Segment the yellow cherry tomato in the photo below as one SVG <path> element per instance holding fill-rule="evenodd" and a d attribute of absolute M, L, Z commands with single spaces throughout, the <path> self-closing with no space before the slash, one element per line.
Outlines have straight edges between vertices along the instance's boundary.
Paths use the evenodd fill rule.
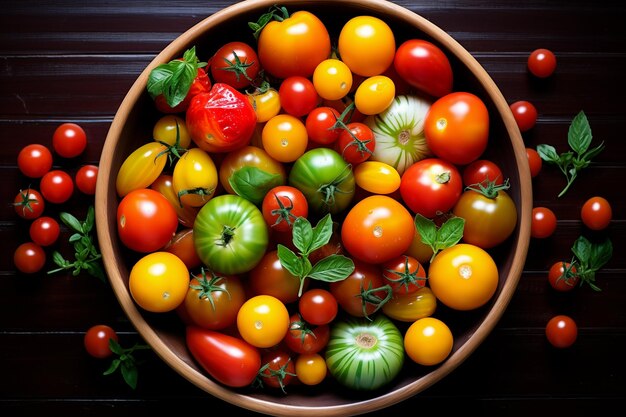
<path fill-rule="evenodd" d="M 129 287 L 132 298 L 142 308 L 151 312 L 167 312 L 176 309 L 185 299 L 190 281 L 190 277 L 188 269 L 182 260 L 170 252 L 158 251 L 146 255 L 137 261 L 132 268 L 129 277 Z"/>
<path fill-rule="evenodd" d="M 324 358 L 319 353 L 314 353 L 312 354 L 301 354 L 296 358 L 295 371 L 298 380 L 304 384 L 309 386 L 316 385 L 324 381 L 327 374 L 327 366 Z"/>
<path fill-rule="evenodd" d="M 167 154 L 168 146 L 155 141 L 144 144 L 131 153 L 123 162 L 117 174 L 116 183 L 116 189 L 119 196 L 123 197 L 130 192 L 134 190 L 148 187 L 155 181 L 162 172 L 167 161 L 168 156 Z"/>
<path fill-rule="evenodd" d="M 274 159 L 280 162 L 293 162 L 305 152 L 308 142 L 308 136 L 305 124 L 299 118 L 286 114 L 280 114 L 270 119 L 265 125 L 262 132 L 263 149 Z"/>
<path fill-rule="evenodd" d="M 242 338 L 252 345 L 261 348 L 267 348 L 275 346 L 283 339 L 287 332 L 289 327 L 290 319 L 289 313 L 284 303 L 277 298 L 269 295 L 258 295 L 250 298 L 241 306 L 237 315 L 237 328 Z"/>
<path fill-rule="evenodd" d="M 452 309 L 461 310 L 471 310 L 482 306 L 488 302 L 494 294 L 497 288 L 499 278 L 497 265 L 489 253 L 477 246 L 463 243 L 444 249 L 435 256 L 429 268 L 429 285 L 437 299 Z"/>
<path fill-rule="evenodd" d="M 391 194 L 399 188 L 401 181 L 401 177 L 395 168 L 383 162 L 367 160 L 357 165 L 354 169 L 354 173 L 356 184 L 363 189 L 369 192 L 377 194 Z"/>
<path fill-rule="evenodd" d="M 382 74 L 388 69 L 393 62 L 396 49 L 394 35 L 389 25 L 382 20 L 372 16 L 356 16 L 348 21 L 341 30 L 338 41 L 338 50 L 341 57 L 353 73 L 367 77 Z"/>
<path fill-rule="evenodd" d="M 436 318 L 431 317 L 427 317 L 416 320 L 407 330 L 404 339 L 404 345 L 407 355 L 415 362 L 421 365 L 428 366 L 436 365 L 444 361 L 452 351 L 454 340 L 452 333 L 447 325 L 442 321 Z"/>
<path fill-rule="evenodd" d="M 176 145 L 177 134 L 179 142 L 178 145 L 185 149 L 189 148 L 191 142 L 191 138 L 187 130 L 185 121 L 180 116 L 170 114 L 162 117 L 156 122 L 153 128 L 153 140 L 163 142 L 171 146 Z"/>
<path fill-rule="evenodd" d="M 181 204 L 196 207 L 200 207 L 213 197 L 218 181 L 218 176 L 217 169 L 210 155 L 205 151 L 199 148 L 193 148 L 189 150 L 177 161 L 173 171 L 173 184 L 174 190 L 180 201 L 179 205 Z"/>
<path fill-rule="evenodd" d="M 354 100 L 357 110 L 365 115 L 375 115 L 381 113 L 391 105 L 395 97 L 395 84 L 389 77 L 382 75 L 377 75 L 365 79 L 358 87 L 356 91 Z"/>
<path fill-rule="evenodd" d="M 258 91 L 247 96 L 254 109 L 257 116 L 257 123 L 263 123 L 280 113 L 281 107 L 280 97 L 277 90 L 273 88 L 269 88 L 264 91 Z"/>
<path fill-rule="evenodd" d="M 429 287 L 423 287 L 410 293 L 403 292 L 396 294 L 388 301 L 382 307 L 384 313 L 389 317 L 398 321 L 413 322 L 418 319 L 431 316 L 436 311 L 436 298 Z"/>
<path fill-rule="evenodd" d="M 319 96 L 326 100 L 339 100 L 346 96 L 351 90 L 353 82 L 353 78 L 352 73 L 346 64 L 338 59 L 330 58 L 321 62 L 314 71 L 312 80 L 315 88 Z"/>

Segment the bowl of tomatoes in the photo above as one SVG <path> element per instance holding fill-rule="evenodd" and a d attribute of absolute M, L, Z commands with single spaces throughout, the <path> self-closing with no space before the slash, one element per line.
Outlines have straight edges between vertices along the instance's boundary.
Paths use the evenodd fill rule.
<path fill-rule="evenodd" d="M 118 301 L 134 326 L 159 357 L 191 383 L 222 400 L 250 410 L 275 415 L 354 415 L 381 409 L 416 395 L 445 377 L 474 352 L 501 318 L 521 276 L 530 238 L 531 178 L 522 138 L 508 104 L 489 75 L 469 53 L 441 28 L 399 5 L 384 0 L 341 1 L 247 0 L 228 7 L 206 18 L 170 43 L 141 73 L 122 102 L 111 125 L 101 157 L 96 195 L 96 220 L 99 243 L 108 277 Z"/>

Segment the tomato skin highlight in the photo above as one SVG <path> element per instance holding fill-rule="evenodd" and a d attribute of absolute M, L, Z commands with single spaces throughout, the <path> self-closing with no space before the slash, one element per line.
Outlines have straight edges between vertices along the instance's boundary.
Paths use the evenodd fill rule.
<path fill-rule="evenodd" d="M 553 74 L 557 65 L 557 61 L 554 53 L 546 48 L 540 48 L 531 52 L 527 61 L 527 67 L 531 74 L 539 78 L 547 78 Z"/>
<path fill-rule="evenodd" d="M 83 341 L 85 349 L 91 356 L 99 359 L 103 359 L 109 357 L 113 354 L 109 347 L 109 338 L 117 341 L 119 340 L 118 336 L 114 329 L 107 325 L 99 324 L 91 327 L 87 330 L 84 336 Z"/>
<path fill-rule="evenodd" d="M 587 228 L 596 231 L 602 230 L 608 227 L 612 219 L 612 208 L 609 202 L 604 198 L 599 196 L 595 196 L 588 199 L 581 208 L 581 219 Z"/>
<path fill-rule="evenodd" d="M 40 271 L 46 263 L 46 253 L 41 246 L 33 242 L 26 242 L 19 245 L 14 252 L 13 259 L 15 267 L 21 272 L 27 274 L 32 274 Z"/>
<path fill-rule="evenodd" d="M 74 158 L 81 154 L 85 149 L 87 145 L 87 137 L 85 131 L 80 125 L 73 123 L 63 123 L 57 127 L 53 135 L 52 142 L 53 148 L 58 155 L 65 158 Z"/>
<path fill-rule="evenodd" d="M 576 341 L 578 334 L 578 328 L 576 322 L 570 317 L 566 315 L 556 315 L 549 320 L 545 329 L 546 336 L 550 344 L 556 348 L 562 349 L 572 346 Z"/>
<path fill-rule="evenodd" d="M 555 232 L 557 225 L 557 218 L 553 211 L 547 207 L 535 207 L 532 209 L 531 232 L 531 237 L 538 239 L 544 239 L 550 237 Z"/>
<path fill-rule="evenodd" d="M 46 146 L 39 144 L 30 144 L 22 148 L 18 154 L 17 163 L 22 174 L 30 178 L 40 178 L 52 168 L 53 162 L 53 157 L 51 152 Z"/>

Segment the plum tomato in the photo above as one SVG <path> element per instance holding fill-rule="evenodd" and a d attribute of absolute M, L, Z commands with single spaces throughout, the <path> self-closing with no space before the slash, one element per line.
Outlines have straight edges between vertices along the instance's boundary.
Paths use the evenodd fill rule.
<path fill-rule="evenodd" d="M 574 319 L 566 315 L 556 315 L 547 322 L 545 329 L 546 337 L 551 345 L 557 348 L 568 348 L 574 344 L 578 335 L 578 327 Z"/>
<path fill-rule="evenodd" d="M 100 359 L 103 359 L 114 355 L 109 346 L 110 338 L 117 342 L 119 340 L 116 331 L 110 326 L 103 324 L 98 324 L 89 328 L 84 335 L 83 342 L 85 349 L 90 356 Z"/>
<path fill-rule="evenodd" d="M 40 178 L 52 168 L 53 162 L 53 157 L 51 152 L 46 146 L 39 144 L 30 144 L 23 147 L 18 154 L 17 161 L 18 167 L 22 173 L 24 175 L 30 178 Z"/>
<path fill-rule="evenodd" d="M 537 119 L 537 111 L 534 105 L 528 101 L 521 100 L 513 103 L 510 106 L 512 113 L 520 131 L 520 132 L 524 132 L 528 131 L 534 127 Z"/>
<path fill-rule="evenodd" d="M 53 148 L 58 155 L 65 158 L 74 158 L 81 154 L 85 149 L 87 145 L 87 137 L 85 131 L 80 125 L 73 123 L 63 123 L 56 128 L 53 134 L 52 143 Z"/>
<path fill-rule="evenodd" d="M 557 63 L 556 56 L 551 50 L 544 48 L 540 48 L 531 52 L 528 58 L 527 63 L 528 70 L 535 76 L 539 78 L 546 78 L 552 75 L 556 69 Z"/>
<path fill-rule="evenodd" d="M 612 219 L 612 207 L 608 200 L 603 197 L 598 196 L 594 196 L 585 201 L 585 202 L 581 208 L 581 218 L 585 226 L 592 230 L 598 231 L 607 228 Z"/>
<path fill-rule="evenodd" d="M 394 83 L 389 77 L 382 75 L 378 75 L 369 77 L 359 84 L 356 90 L 354 98 L 354 103 L 359 112 L 365 115 L 374 115 L 384 112 L 391 104 L 395 97 L 395 87 Z"/>
<path fill-rule="evenodd" d="M 402 43 L 398 48 L 395 54 L 394 61 L 394 67 L 399 76 L 409 84 L 414 87 L 434 97 L 441 97 L 452 92 L 453 78 L 453 73 L 451 65 L 445 53 L 437 46 L 430 42 L 420 39 L 409 39 Z"/>
<path fill-rule="evenodd" d="M 539 239 L 547 238 L 553 234 L 557 226 L 557 219 L 555 213 L 550 208 L 544 207 L 535 207 L 532 209 L 531 230 L 531 237 Z"/>

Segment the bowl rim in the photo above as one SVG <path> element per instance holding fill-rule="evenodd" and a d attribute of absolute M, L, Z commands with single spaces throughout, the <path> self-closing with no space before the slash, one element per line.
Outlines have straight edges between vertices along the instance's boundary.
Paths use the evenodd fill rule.
<path fill-rule="evenodd" d="M 144 92 L 150 71 L 159 64 L 170 61 L 183 52 L 186 46 L 191 45 L 198 34 L 239 14 L 270 7 L 276 4 L 276 0 L 245 0 L 224 8 L 200 21 L 175 39 L 155 57 L 141 73 L 125 96 L 116 113 L 105 140 L 100 161 L 101 170 L 97 180 L 95 204 L 97 234 L 105 268 L 117 299 L 132 324 L 157 355 L 183 377 L 198 387 L 221 400 L 252 411 L 273 415 L 336 416 L 354 415 L 378 410 L 405 400 L 431 386 L 454 370 L 475 351 L 497 324 L 513 296 L 522 273 L 528 250 L 532 204 L 532 190 L 530 172 L 520 168 L 527 164 L 524 142 L 507 102 L 492 78 L 473 56 L 450 35 L 442 29 L 416 13 L 400 5 L 384 0 L 342 0 L 343 4 L 364 11 L 373 10 L 379 13 L 390 13 L 434 39 L 470 70 L 483 87 L 500 115 L 514 151 L 520 186 L 520 204 L 518 216 L 518 235 L 514 247 L 515 253 L 505 285 L 483 320 L 463 344 L 439 366 L 423 376 L 406 385 L 376 397 L 348 404 L 316 406 L 300 406 L 268 401 L 236 392 L 214 381 L 203 373 L 196 371 L 177 355 L 172 350 L 148 323 L 132 299 L 122 277 L 123 272 L 116 261 L 113 225 L 117 222 L 109 208 L 117 198 L 111 172 L 112 160 L 123 128 L 134 105 Z M 305 6 L 311 2 L 297 0 L 284 0 L 278 3 L 282 6 Z"/>

